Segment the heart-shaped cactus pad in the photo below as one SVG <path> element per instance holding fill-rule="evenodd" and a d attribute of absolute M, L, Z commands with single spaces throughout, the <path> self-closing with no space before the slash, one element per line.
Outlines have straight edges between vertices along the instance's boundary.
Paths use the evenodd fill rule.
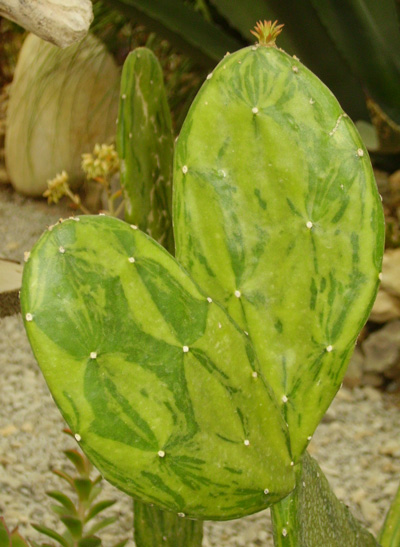
<path fill-rule="evenodd" d="M 29 340 L 55 401 L 83 449 L 107 480 L 134 497 L 186 516 L 203 519 L 222 519 L 235 518 L 261 510 L 285 496 L 294 487 L 294 475 L 289 446 L 287 427 L 273 393 L 261 372 L 249 338 L 220 306 L 201 290 L 171 255 L 136 227 L 107 216 L 84 216 L 61 222 L 45 233 L 32 250 L 24 271 L 21 305 Z"/>

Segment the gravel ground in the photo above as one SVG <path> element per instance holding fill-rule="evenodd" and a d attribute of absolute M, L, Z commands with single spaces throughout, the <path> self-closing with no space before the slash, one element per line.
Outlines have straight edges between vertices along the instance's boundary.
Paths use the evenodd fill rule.
<path fill-rule="evenodd" d="M 4 515 L 11 528 L 18 524 L 22 534 L 31 539 L 44 540 L 28 523 L 36 522 L 53 527 L 55 522 L 49 510 L 50 502 L 44 491 L 63 487 L 60 479 L 51 473 L 51 469 L 69 467 L 61 451 L 74 446 L 74 441 L 63 434 L 62 430 L 65 425 L 53 402 L 33 357 L 23 329 L 21 316 L 16 316 L 0 319 L 0 515 Z M 337 496 L 349 506 L 354 515 L 375 533 L 379 530 L 391 500 L 395 493 L 400 475 L 400 395 L 381 393 L 371 388 L 349 390 L 342 388 L 316 432 L 310 446 L 310 452 L 318 461 L 329 480 Z M 0 256 L 22 261 L 24 251 L 28 251 L 47 225 L 53 224 L 61 216 L 69 216 L 69 209 L 64 205 L 49 208 L 43 201 L 24 198 L 16 195 L 7 187 L 0 187 Z M 268 511 L 239 520 L 220 523 L 206 523 L 204 547 L 267 547 L 273 545 Z M 120 520 L 102 534 L 106 547 L 125 537 L 132 537 L 132 516 L 130 499 L 106 483 L 103 496 L 119 500 L 107 511 L 107 515 L 118 514 Z"/>

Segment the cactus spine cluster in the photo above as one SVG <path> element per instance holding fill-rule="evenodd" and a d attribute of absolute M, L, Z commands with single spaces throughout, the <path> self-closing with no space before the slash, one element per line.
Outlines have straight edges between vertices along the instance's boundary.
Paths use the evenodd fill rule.
<path fill-rule="evenodd" d="M 356 130 L 328 89 L 299 62 L 275 47 L 252 46 L 226 56 L 207 79 L 191 107 L 175 148 L 173 209 L 176 259 L 136 226 L 101 215 L 69 219 L 45 233 L 32 252 L 24 272 L 21 302 L 29 340 L 57 404 L 85 452 L 109 481 L 136 498 L 187 517 L 203 519 L 231 519 L 258 511 L 285 497 L 295 487 L 295 466 L 338 388 L 357 335 L 367 316 L 377 289 L 383 249 L 383 214 L 368 157 Z M 150 155 L 138 148 L 138 165 L 151 165 Z M 126 191 L 136 180 L 127 171 L 123 174 Z M 144 219 L 141 229 L 150 230 Z"/>

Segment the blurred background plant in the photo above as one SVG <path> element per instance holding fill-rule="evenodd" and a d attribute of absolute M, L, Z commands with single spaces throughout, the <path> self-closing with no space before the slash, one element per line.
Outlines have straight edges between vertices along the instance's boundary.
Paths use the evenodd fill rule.
<path fill-rule="evenodd" d="M 68 486 L 68 490 L 52 490 L 47 492 L 47 496 L 54 502 L 50 508 L 64 527 L 64 532 L 60 533 L 54 529 L 40 524 L 32 524 L 34 529 L 56 542 L 62 547 L 98 547 L 102 545 L 102 541 L 97 533 L 116 522 L 117 516 L 104 517 L 100 514 L 115 504 L 115 500 L 107 499 L 98 500 L 102 492 L 101 475 L 97 474 L 92 478 L 94 468 L 90 461 L 80 450 L 69 449 L 64 451 L 65 456 L 73 466 L 75 473 L 63 470 L 53 470 L 54 474 L 61 478 Z M 2 516 L 0 522 L 0 547 L 51 547 L 55 544 L 49 544 L 47 538 L 44 544 L 24 539 L 19 533 L 17 528 L 10 532 Z M 117 542 L 114 547 L 124 547 L 128 540 Z M 63 429 L 64 433 L 74 438 L 72 432 L 68 429 Z"/>

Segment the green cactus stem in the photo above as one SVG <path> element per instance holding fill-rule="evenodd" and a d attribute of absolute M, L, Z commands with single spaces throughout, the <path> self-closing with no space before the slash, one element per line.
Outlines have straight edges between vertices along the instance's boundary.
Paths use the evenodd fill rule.
<path fill-rule="evenodd" d="M 286 498 L 272 507 L 271 512 L 273 524 L 274 542 L 275 547 L 320 547 L 324 546 L 335 547 L 378 547 L 376 540 L 351 514 L 346 506 L 335 497 L 326 478 L 316 462 L 306 451 L 300 463 L 296 467 L 296 486 L 293 492 Z"/>
<path fill-rule="evenodd" d="M 294 487 L 294 474 L 288 447 L 287 428 L 271 390 L 264 379 L 247 336 L 232 320 L 223 308 L 202 292 L 170 254 L 134 226 L 107 216 L 84 216 L 64 221 L 45 233 L 33 249 L 24 270 L 21 295 L 22 311 L 29 340 L 53 396 L 82 449 L 106 479 L 133 497 L 171 511 L 182 517 L 219 520 L 235 518 L 261 510 L 285 496 Z"/>
<path fill-rule="evenodd" d="M 384 523 L 378 537 L 380 544 L 384 547 L 398 547 L 400 544 L 400 485 L 390 507 Z"/>
<path fill-rule="evenodd" d="M 173 140 L 171 118 L 164 87 L 162 69 L 155 55 L 148 48 L 138 48 L 129 54 L 124 64 L 121 81 L 117 134 L 117 149 L 121 164 L 120 169 L 121 182 L 125 196 L 125 218 L 127 222 L 134 223 L 173 253 L 172 213 L 171 215 L 172 186 Z"/>
<path fill-rule="evenodd" d="M 144 547 L 201 547 L 203 535 L 203 527 L 201 522 L 195 520 L 183 519 L 170 512 L 160 510 L 156 507 L 145 504 L 139 501 L 135 501 L 134 524 L 135 542 L 137 546 Z"/>
<path fill-rule="evenodd" d="M 367 318 L 377 291 L 383 251 L 384 223 L 382 208 L 367 152 L 354 126 L 329 90 L 295 58 L 274 47 L 251 46 L 225 57 L 208 77 L 191 107 L 176 145 L 174 173 L 174 225 L 177 259 L 208 294 L 226 308 L 252 341 L 264 374 L 274 391 L 289 427 L 292 453 L 295 460 L 301 455 L 340 385 L 358 334 Z"/>

